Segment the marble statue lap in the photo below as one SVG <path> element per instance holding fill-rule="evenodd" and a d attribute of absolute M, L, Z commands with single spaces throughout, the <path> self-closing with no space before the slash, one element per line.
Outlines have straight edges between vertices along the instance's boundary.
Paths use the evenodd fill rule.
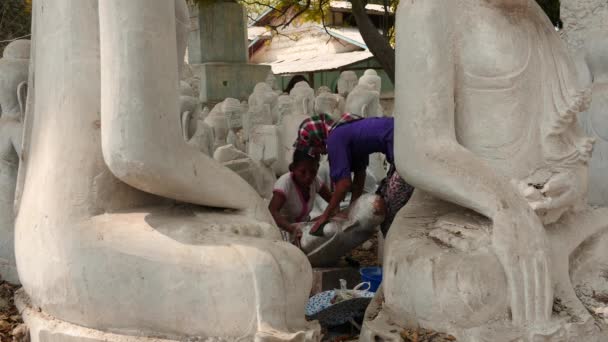
<path fill-rule="evenodd" d="M 315 267 L 325 267 L 335 265 L 341 258 L 352 250 L 371 238 L 377 232 L 377 226 L 384 220 L 385 204 L 380 196 L 368 194 L 363 194 L 351 207 L 346 218 L 334 217 L 324 228 L 322 237 L 311 235 L 309 232 L 315 222 L 302 223 L 299 227 L 303 230 L 303 235 L 300 241 L 301 248 L 307 256 L 311 264 Z"/>
<path fill-rule="evenodd" d="M 401 328 L 418 326 L 452 334 L 460 341 L 492 342 L 515 341 L 606 341 L 604 321 L 595 314 L 600 299 L 608 290 L 608 282 L 602 277 L 608 254 L 599 245 L 607 240 L 608 208 L 593 209 L 586 206 L 587 166 L 594 141 L 583 134 L 575 117 L 588 106 L 589 92 L 579 86 L 574 64 L 550 22 L 534 0 L 504 1 L 461 0 L 452 2 L 428 1 L 400 4 L 397 14 L 395 157 L 398 172 L 418 190 L 395 218 L 385 242 L 382 290 L 368 309 L 361 336 L 362 341 L 398 341 Z M 513 52 L 508 54 L 495 53 L 506 50 Z"/>
<path fill-rule="evenodd" d="M 29 40 L 17 40 L 7 45 L 4 50 L 3 56 L 0 60 L 0 165 L 0 278 L 15 284 L 19 282 L 15 261 L 14 242 L 14 201 L 21 146 L 23 118 L 28 75 L 30 44 Z"/>
<path fill-rule="evenodd" d="M 312 279 L 311 267 L 299 249 L 281 240 L 263 201 L 251 186 L 233 172 L 184 142 L 178 118 L 179 109 L 178 70 L 186 45 L 188 13 L 185 1 L 147 0 L 37 0 L 33 2 L 32 57 L 22 165 L 19 172 L 15 242 L 17 265 L 23 288 L 16 300 L 34 342 L 168 341 L 319 341 L 320 329 L 317 323 L 305 321 L 304 312 Z"/>

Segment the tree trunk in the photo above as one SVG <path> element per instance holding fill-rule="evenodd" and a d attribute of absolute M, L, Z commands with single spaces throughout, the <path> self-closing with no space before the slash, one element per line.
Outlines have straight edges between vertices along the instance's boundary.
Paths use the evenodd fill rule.
<path fill-rule="evenodd" d="M 395 51 L 390 45 L 388 41 L 378 30 L 374 25 L 366 12 L 363 4 L 361 0 L 350 0 L 352 5 L 352 13 L 355 18 L 358 27 L 363 39 L 370 51 L 378 61 L 386 73 L 389 78 L 394 84 L 395 76 Z"/>

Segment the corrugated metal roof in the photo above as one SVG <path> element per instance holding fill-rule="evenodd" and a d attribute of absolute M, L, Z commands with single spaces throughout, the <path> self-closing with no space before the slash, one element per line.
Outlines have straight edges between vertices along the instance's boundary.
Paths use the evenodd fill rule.
<path fill-rule="evenodd" d="M 364 41 L 358 28 L 334 27 L 328 27 L 324 28 L 323 25 L 317 25 L 317 28 L 324 31 L 326 30 L 331 36 L 362 48 L 367 50 L 367 46 Z"/>
<path fill-rule="evenodd" d="M 266 65 L 270 65 L 274 74 L 287 74 L 331 70 L 336 69 L 368 59 L 374 56 L 367 50 L 362 51 L 357 51 L 334 54 L 326 54 L 307 57 L 295 57 L 288 59 L 277 60 L 271 63 L 263 63 Z"/>
<path fill-rule="evenodd" d="M 338 0 L 334 0 L 330 2 L 330 7 L 333 9 L 344 9 L 351 10 L 352 8 L 352 4 L 348 1 Z M 380 14 L 384 14 L 384 6 L 379 4 L 368 4 L 364 7 L 368 13 Z M 388 9 L 390 14 L 393 12 L 389 5 Z"/>

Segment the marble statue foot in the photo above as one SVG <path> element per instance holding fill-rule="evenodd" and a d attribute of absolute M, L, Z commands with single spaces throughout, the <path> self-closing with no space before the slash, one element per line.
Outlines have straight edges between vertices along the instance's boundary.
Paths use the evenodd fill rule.
<path fill-rule="evenodd" d="M 384 220 L 385 207 L 383 199 L 377 195 L 365 194 L 360 197 L 352 206 L 346 219 L 339 218 L 335 218 L 326 225 L 323 230 L 324 235 L 320 237 L 312 235 L 309 232 L 315 222 L 306 223 L 302 226 L 303 234 L 301 241 L 302 250 L 305 252 L 311 264 L 315 267 L 325 267 L 335 265 L 341 257 L 345 255 L 355 248 L 371 238 L 377 230 L 377 226 Z"/>
<path fill-rule="evenodd" d="M 389 233 L 385 247 L 382 292 L 377 293 L 376 304 L 368 307 L 360 341 L 400 341 L 399 333 L 403 328 L 420 327 L 454 335 L 461 341 L 489 342 L 536 341 L 550 342 L 603 341 L 608 337 L 605 333 L 606 324 L 600 315 L 591 313 L 608 304 L 602 302 L 608 293 L 608 254 L 604 247 L 608 240 L 608 209 L 590 209 L 570 214 L 559 222 L 546 227 L 551 252 L 552 278 L 555 293 L 552 318 L 547 324 L 528 324 L 516 327 L 511 323 L 506 275 L 490 244 L 491 221 L 474 213 L 436 200 L 419 192 L 398 215 Z"/>
<path fill-rule="evenodd" d="M 181 341 L 200 337 L 224 340 L 289 341 L 319 341 L 321 327 L 315 322 L 307 322 L 303 315 L 312 281 L 312 271 L 305 257 L 296 247 L 281 241 L 277 228 L 242 215 L 234 211 L 217 210 L 185 205 L 179 206 L 144 208 L 97 216 L 69 227 L 74 234 L 62 234 L 63 254 L 56 258 L 48 258 L 49 250 L 56 242 L 26 231 L 20 232 L 27 235 L 29 252 L 19 265 L 25 269 L 32 263 L 43 265 L 34 272 L 26 272 L 22 280 L 25 289 L 32 299 L 31 305 L 23 293 L 19 298 L 20 304 L 27 312 L 25 319 L 33 334 L 32 342 L 115 341 L 170 341 Z M 52 289 L 61 289 L 59 295 Z"/>

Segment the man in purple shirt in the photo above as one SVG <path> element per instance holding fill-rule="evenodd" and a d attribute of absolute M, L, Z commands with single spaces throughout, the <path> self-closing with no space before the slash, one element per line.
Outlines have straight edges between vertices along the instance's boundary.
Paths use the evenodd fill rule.
<path fill-rule="evenodd" d="M 335 188 L 328 206 L 312 228 L 312 235 L 335 214 L 348 191 L 352 191 L 351 204 L 362 195 L 366 174 L 366 169 L 369 163 L 369 155 L 373 153 L 383 153 L 391 166 L 387 176 L 376 193 L 384 198 L 387 205 L 387 212 L 385 221 L 381 228 L 385 235 L 396 213 L 409 199 L 413 191 L 412 187 L 400 178 L 394 167 L 393 141 L 394 119 L 389 117 L 381 118 L 369 118 L 363 119 L 354 115 L 345 114 L 335 125 L 331 119 L 323 115 L 305 120 L 301 126 L 296 148 L 328 154 L 330 169 L 330 176 Z"/>

